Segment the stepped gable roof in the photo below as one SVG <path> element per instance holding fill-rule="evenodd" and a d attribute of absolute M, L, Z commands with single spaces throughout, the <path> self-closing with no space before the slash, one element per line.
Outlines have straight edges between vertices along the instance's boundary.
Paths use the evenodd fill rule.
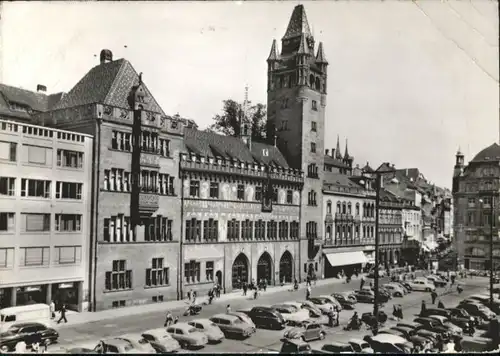
<path fill-rule="evenodd" d="M 94 67 L 72 88 L 68 94 L 64 96 L 54 109 L 64 109 L 84 105 L 98 103 L 126 109 L 131 109 L 128 99 L 131 91 L 133 87 L 139 85 L 139 75 L 130 63 L 125 58 L 112 61 L 100 64 Z M 147 86 L 143 83 L 146 93 L 146 98 L 149 98 L 148 107 L 149 110 L 164 115 L 163 111 L 152 95 Z"/>
<path fill-rule="evenodd" d="M 500 147 L 497 143 L 493 143 L 493 144 L 487 147 L 482 150 L 473 158 L 471 162 L 475 162 L 500 161 Z"/>
<path fill-rule="evenodd" d="M 4 84 L 0 84 L 0 114 L 21 118 L 30 119 L 31 115 L 37 112 L 45 112 L 51 110 L 64 94 L 62 93 L 48 95 L 41 92 L 36 92 Z M 11 104 L 17 104 L 31 111 L 24 111 L 16 110 L 11 107 Z"/>
<path fill-rule="evenodd" d="M 324 164 L 333 166 L 339 168 L 350 168 L 348 165 L 341 160 L 335 158 L 330 156 L 331 155 L 325 155 L 324 158 Z"/>
<path fill-rule="evenodd" d="M 184 139 L 185 145 L 188 150 L 200 155 L 213 157 L 217 156 L 221 156 L 227 159 L 236 159 L 243 162 L 250 163 L 256 162 L 262 164 L 279 166 L 285 168 L 289 168 L 287 161 L 279 150 L 275 146 L 264 143 L 256 142 L 252 142 L 250 150 L 240 138 L 230 136 L 226 136 L 212 132 L 198 130 L 194 128 L 186 128 L 184 131 Z"/>

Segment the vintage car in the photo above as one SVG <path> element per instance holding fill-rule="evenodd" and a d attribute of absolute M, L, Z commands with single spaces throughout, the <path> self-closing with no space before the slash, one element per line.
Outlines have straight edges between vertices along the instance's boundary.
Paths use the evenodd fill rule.
<path fill-rule="evenodd" d="M 237 316 L 235 317 L 237 317 L 242 321 L 250 325 L 254 328 L 256 328 L 256 326 L 252 320 L 248 315 L 243 312 L 241 312 L 238 310 L 236 311 L 231 311 L 226 314 Z"/>
<path fill-rule="evenodd" d="M 435 275 L 430 275 L 426 277 L 427 280 L 431 282 L 437 287 L 443 287 L 447 286 L 448 282 L 440 277 Z"/>
<path fill-rule="evenodd" d="M 197 329 L 186 323 L 178 323 L 167 327 L 166 331 L 174 338 L 174 339 L 178 341 L 182 348 L 195 347 L 204 347 L 208 342 L 208 337 L 204 334 L 198 331 Z"/>
<path fill-rule="evenodd" d="M 384 284 L 383 287 L 384 288 L 390 292 L 392 296 L 397 297 L 404 297 L 405 293 L 406 294 L 403 288 L 398 285 L 394 283 L 390 283 L 388 284 Z"/>
<path fill-rule="evenodd" d="M 342 308 L 352 310 L 358 301 L 353 293 L 333 293 L 332 295 L 342 306 Z"/>
<path fill-rule="evenodd" d="M 324 344 L 321 349 L 322 350 L 318 350 L 322 353 L 329 354 L 332 354 L 354 353 L 354 351 L 353 346 L 349 343 L 341 342 L 330 342 L 332 343 Z M 317 353 L 316 351 L 313 353 Z"/>
<path fill-rule="evenodd" d="M 300 301 L 296 303 L 300 303 L 302 307 L 310 312 L 310 316 L 313 317 L 320 317 L 323 313 L 322 311 L 317 305 L 310 301 Z"/>
<path fill-rule="evenodd" d="M 284 340 L 283 344 L 282 345 L 280 353 L 283 354 L 311 354 L 312 352 L 310 345 L 308 343 L 301 340 L 295 340 L 291 339 L 293 340 Z"/>
<path fill-rule="evenodd" d="M 321 325 L 315 322 L 304 322 L 301 326 L 293 328 L 289 330 L 284 333 L 284 339 L 301 339 L 305 341 L 318 340 L 323 340 L 325 337 L 325 331 Z"/>
<path fill-rule="evenodd" d="M 291 305 L 278 304 L 271 306 L 271 307 L 280 313 L 283 317 L 287 323 L 287 324 L 292 326 L 296 325 L 300 325 L 309 319 L 309 312 L 301 308 L 296 308 L 298 307 Z"/>
<path fill-rule="evenodd" d="M 453 336 L 462 336 L 463 332 L 462 328 L 452 323 L 449 319 L 444 316 L 436 315 L 432 315 L 428 317 L 438 322 L 438 325 L 448 328 L 448 329 Z"/>
<path fill-rule="evenodd" d="M 368 342 L 376 354 L 377 353 L 411 353 L 414 344 L 412 344 L 402 337 L 396 335 L 388 334 L 378 334 L 375 336 L 365 336 L 364 340 Z"/>
<path fill-rule="evenodd" d="M 188 322 L 188 324 L 196 328 L 200 332 L 204 333 L 207 337 L 210 343 L 216 343 L 220 342 L 225 338 L 224 334 L 218 326 L 208 319 L 196 319 Z M 237 316 L 233 316 L 237 318 Z"/>
<path fill-rule="evenodd" d="M 334 306 L 335 306 L 341 311 L 343 309 L 341 304 L 336 300 L 336 298 L 331 295 L 320 295 L 319 298 L 324 298 L 330 303 Z"/>
<path fill-rule="evenodd" d="M 3 352 L 14 350 L 17 343 L 23 341 L 27 344 L 28 348 L 35 339 L 41 340 L 42 343 L 48 345 L 55 342 L 59 337 L 58 331 L 48 327 L 43 324 L 34 322 L 25 322 L 11 325 L 5 332 L 0 333 L 0 350 Z"/>
<path fill-rule="evenodd" d="M 116 338 L 119 339 L 125 340 L 131 343 L 136 350 L 143 350 L 149 353 L 155 353 L 156 351 L 152 345 L 140 334 L 139 333 L 135 334 L 130 334 L 122 335 Z"/>
<path fill-rule="evenodd" d="M 416 279 L 416 280 L 409 282 L 409 285 L 413 291 L 420 291 L 431 292 L 436 290 L 436 286 L 432 283 L 426 280 L 422 279 Z"/>
<path fill-rule="evenodd" d="M 463 309 L 473 316 L 482 318 L 484 320 L 490 320 L 496 317 L 496 314 L 490 309 L 479 302 L 467 301 L 468 302 L 463 302 L 459 304 L 456 308 L 461 309 Z"/>
<path fill-rule="evenodd" d="M 348 341 L 352 348 L 354 352 L 358 353 L 373 354 L 373 350 L 367 342 L 363 340 L 359 339 L 351 339 Z"/>
<path fill-rule="evenodd" d="M 134 348 L 134 345 L 130 342 L 124 339 L 116 338 L 111 338 L 109 339 L 105 339 L 100 341 L 93 351 L 97 353 L 104 354 L 149 354 L 150 352 L 143 348 L 139 349 Z"/>
<path fill-rule="evenodd" d="M 181 347 L 178 341 L 173 338 L 166 330 L 165 328 L 156 328 L 158 329 L 153 329 L 142 332 L 142 337 L 150 343 L 156 351 L 158 353 L 171 353 L 176 351 L 180 349 Z"/>
<path fill-rule="evenodd" d="M 233 337 L 238 337 L 245 338 L 250 337 L 254 332 L 255 334 L 256 329 L 250 325 L 244 322 L 238 317 L 233 315 L 225 314 L 217 314 L 212 317 L 209 320 L 219 327 L 226 337 L 232 336 Z"/>
<path fill-rule="evenodd" d="M 332 309 L 333 307 L 333 305 L 328 299 L 319 297 L 313 297 L 309 298 L 310 303 L 311 302 L 319 308 L 323 314 L 329 313 Z"/>
<path fill-rule="evenodd" d="M 253 322 L 257 327 L 270 328 L 282 330 L 286 324 L 286 322 L 282 315 L 277 311 L 267 306 L 256 306 L 248 310 L 239 310 L 249 316 Z"/>

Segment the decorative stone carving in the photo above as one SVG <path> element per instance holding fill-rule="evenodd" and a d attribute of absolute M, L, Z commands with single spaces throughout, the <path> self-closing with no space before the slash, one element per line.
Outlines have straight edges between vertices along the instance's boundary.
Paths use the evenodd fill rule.
<path fill-rule="evenodd" d="M 124 109 L 122 109 L 121 108 L 119 117 L 123 119 L 129 118 L 128 117 L 128 111 Z"/>
<path fill-rule="evenodd" d="M 159 160 L 160 160 L 158 155 L 149 154 L 145 153 L 141 153 L 140 158 L 140 165 L 142 166 L 146 166 L 159 168 L 160 165 Z"/>
<path fill-rule="evenodd" d="M 108 115 L 112 115 L 113 110 L 114 109 L 110 106 L 105 105 L 103 109 L 104 114 L 110 116 Z"/>
<path fill-rule="evenodd" d="M 145 194 L 141 193 L 139 196 L 139 207 L 148 207 L 157 209 L 159 205 L 159 195 L 155 194 Z"/>
<path fill-rule="evenodd" d="M 146 113 L 146 117 L 148 121 L 154 122 L 155 120 L 155 116 L 153 112 L 147 111 Z"/>

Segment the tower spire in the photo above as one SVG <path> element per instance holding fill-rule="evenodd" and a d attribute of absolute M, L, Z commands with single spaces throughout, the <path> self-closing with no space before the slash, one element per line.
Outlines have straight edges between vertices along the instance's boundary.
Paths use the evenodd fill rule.
<path fill-rule="evenodd" d="M 320 64 L 328 64 L 328 62 L 324 53 L 323 47 L 323 43 L 321 42 L 319 42 L 316 58 L 316 62 Z"/>
<path fill-rule="evenodd" d="M 336 154 L 336 159 L 340 159 L 341 161 L 342 157 L 342 156 L 340 148 L 339 136 L 337 136 Z"/>
<path fill-rule="evenodd" d="M 300 36 L 301 34 L 305 34 L 309 37 L 313 37 L 311 33 L 310 27 L 307 19 L 304 7 L 301 3 L 294 8 L 285 34 L 282 40 L 288 39 Z"/>
<path fill-rule="evenodd" d="M 249 97 L 248 92 L 249 94 L 249 89 L 248 84 L 246 84 L 244 94 L 244 101 L 242 107 L 242 113 L 240 123 L 240 137 L 250 149 L 251 145 L 251 137 L 252 133 L 251 124 L 249 121 L 248 117 Z"/>
<path fill-rule="evenodd" d="M 276 39 L 273 39 L 272 45 L 269 56 L 268 57 L 267 61 L 269 62 L 278 60 L 277 48 Z"/>
<path fill-rule="evenodd" d="M 309 54 L 309 48 L 307 44 L 306 37 L 306 35 L 304 34 L 302 34 L 298 51 L 297 53 L 300 54 Z"/>
<path fill-rule="evenodd" d="M 348 151 L 348 140 L 346 137 L 346 143 L 345 150 L 344 159 L 346 160 L 350 158 Z"/>

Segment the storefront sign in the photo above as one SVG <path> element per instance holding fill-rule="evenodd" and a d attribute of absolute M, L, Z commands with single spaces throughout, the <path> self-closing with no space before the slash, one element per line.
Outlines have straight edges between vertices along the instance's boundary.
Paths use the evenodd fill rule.
<path fill-rule="evenodd" d="M 60 283 L 58 287 L 60 288 L 58 289 L 64 289 L 73 288 L 74 286 L 74 284 L 72 283 Z"/>
<path fill-rule="evenodd" d="M 41 290 L 41 286 L 30 286 L 25 288 L 25 292 L 32 292 L 39 291 Z"/>

